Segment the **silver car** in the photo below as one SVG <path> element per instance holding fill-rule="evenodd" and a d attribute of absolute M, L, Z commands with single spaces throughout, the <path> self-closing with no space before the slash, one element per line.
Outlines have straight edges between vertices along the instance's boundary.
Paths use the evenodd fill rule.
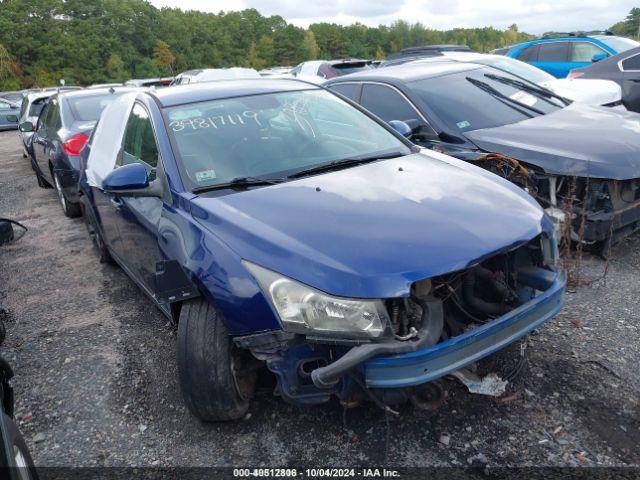
<path fill-rule="evenodd" d="M 19 123 L 30 122 L 34 125 L 36 125 L 40 114 L 45 105 L 48 98 L 57 92 L 56 88 L 51 90 L 35 92 L 27 94 L 23 98 L 19 114 Z M 29 150 L 28 147 L 34 132 L 30 131 L 25 132 L 19 131 L 23 149 L 23 155 L 26 159 Z"/>
<path fill-rule="evenodd" d="M 20 109 L 19 105 L 4 99 L 0 98 L 0 130 L 4 130 L 17 129 L 19 117 Z"/>

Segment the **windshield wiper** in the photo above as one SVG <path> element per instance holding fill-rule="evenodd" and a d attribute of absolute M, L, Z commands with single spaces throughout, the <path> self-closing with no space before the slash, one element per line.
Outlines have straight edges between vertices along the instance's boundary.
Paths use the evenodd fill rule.
<path fill-rule="evenodd" d="M 267 185 L 274 185 L 282 182 L 285 179 L 272 179 L 256 177 L 236 177 L 229 181 L 211 185 L 193 188 L 192 193 L 199 193 L 229 188 L 234 189 L 240 189 L 252 186 Z"/>
<path fill-rule="evenodd" d="M 379 160 L 395 158 L 403 155 L 403 152 L 395 152 L 379 155 L 364 156 L 349 158 L 322 163 L 302 170 L 288 176 L 287 178 L 298 178 L 316 173 L 328 171 L 362 164 L 372 162 Z"/>
<path fill-rule="evenodd" d="M 544 115 L 544 112 L 536 108 L 511 98 L 497 90 L 485 82 L 469 77 L 465 79 L 482 90 L 490 94 L 500 100 L 504 103 L 532 118 L 533 116 L 522 111 L 521 109 L 525 109 L 540 115 Z"/>
<path fill-rule="evenodd" d="M 560 101 L 567 107 L 571 102 L 563 97 L 560 96 L 545 88 L 538 86 L 529 85 L 525 82 L 494 74 L 485 74 L 484 76 L 493 80 L 512 86 L 519 88 L 522 90 L 532 93 L 551 104 L 555 106 L 559 106 L 555 103 L 550 101 L 550 98 L 554 98 Z"/>

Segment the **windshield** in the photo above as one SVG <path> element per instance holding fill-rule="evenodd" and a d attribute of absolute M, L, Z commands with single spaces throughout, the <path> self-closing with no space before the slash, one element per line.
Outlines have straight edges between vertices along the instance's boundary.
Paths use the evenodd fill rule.
<path fill-rule="evenodd" d="M 555 79 L 552 75 L 536 67 L 521 61 L 507 57 L 488 57 L 475 59 L 474 62 L 496 68 L 520 77 L 536 84 L 540 84 Z"/>
<path fill-rule="evenodd" d="M 410 153 L 410 149 L 390 132 L 361 112 L 326 90 L 310 90 L 276 93 L 210 101 L 172 107 L 165 110 L 172 142 L 183 178 L 189 189 L 225 183 L 240 177 L 280 178 L 322 163 L 363 156 L 382 156 L 397 152 L 398 156 Z"/>
<path fill-rule="evenodd" d="M 594 37 L 603 43 L 611 48 L 618 53 L 620 53 L 631 49 L 640 46 L 640 43 L 634 40 L 627 38 L 614 36 L 600 35 Z"/>
<path fill-rule="evenodd" d="M 43 108 L 48 98 L 49 97 L 45 97 L 43 98 L 39 98 L 33 101 L 30 106 L 29 108 L 29 112 L 28 116 L 31 117 L 38 117 L 42 111 Z"/>
<path fill-rule="evenodd" d="M 339 76 L 345 75 L 371 69 L 373 68 L 369 62 L 349 62 L 347 63 L 335 64 L 331 66 L 331 69 Z"/>
<path fill-rule="evenodd" d="M 522 79 L 492 68 L 483 67 L 476 69 L 410 82 L 411 87 L 433 112 L 448 131 L 456 133 L 511 124 L 539 115 L 536 111 L 550 113 L 564 107 L 560 102 L 552 99 L 546 100 L 520 88 L 489 78 L 493 76 L 523 82 Z M 489 89 L 497 90 L 497 94 L 490 94 Z M 499 94 L 505 95 L 508 99 L 498 98 Z M 482 90 L 482 84 L 491 88 Z M 535 84 L 530 86 L 536 88 Z"/>

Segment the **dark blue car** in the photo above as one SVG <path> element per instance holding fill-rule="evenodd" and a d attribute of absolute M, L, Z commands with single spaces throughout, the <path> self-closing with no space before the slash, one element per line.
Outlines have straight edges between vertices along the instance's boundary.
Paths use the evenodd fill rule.
<path fill-rule="evenodd" d="M 187 406 L 199 418 L 209 421 L 238 419 L 247 412 L 259 369 L 265 367 L 277 377 L 277 394 L 299 406 L 324 402 L 334 396 L 351 405 L 370 397 L 380 405 L 412 400 L 419 406 L 433 393 L 430 383 L 510 344 L 553 317 L 562 306 L 565 281 L 556 269 L 557 251 L 552 222 L 525 192 L 493 174 L 437 152 L 422 151 L 381 121 L 323 88 L 295 80 L 256 79 L 217 82 L 124 95 L 106 108 L 83 153 L 87 166 L 81 182 L 84 215 L 102 261 L 115 260 L 178 327 L 178 363 L 181 386 Z"/>
<path fill-rule="evenodd" d="M 92 129 L 106 105 L 123 93 L 130 92 L 132 88 L 80 90 L 55 94 L 51 96 L 42 110 L 36 124 L 26 120 L 18 126 L 23 133 L 32 133 L 26 147 L 32 162 L 38 183 L 42 188 L 55 187 L 65 215 L 69 217 L 80 216 L 80 207 L 78 201 L 78 185 L 80 166 L 80 152 L 84 146 Z"/>

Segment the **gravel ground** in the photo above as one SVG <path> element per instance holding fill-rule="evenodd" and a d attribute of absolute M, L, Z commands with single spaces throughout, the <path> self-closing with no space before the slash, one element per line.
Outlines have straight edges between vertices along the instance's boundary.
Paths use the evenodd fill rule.
<path fill-rule="evenodd" d="M 0 216 L 19 220 L 30 228 L 22 240 L 0 248 L 0 302 L 6 307 L 7 339 L 1 351 L 17 372 L 13 381 L 19 422 L 37 466 L 198 466 L 223 465 L 281 466 L 298 462 L 319 466 L 389 465 L 398 467 L 482 464 L 501 466 L 542 466 L 639 465 L 640 457 L 639 365 L 640 361 L 640 237 L 635 237 L 614 248 L 606 278 L 569 292 L 565 310 L 530 339 L 528 351 L 529 366 L 500 399 L 470 395 L 458 382 L 445 381 L 448 399 L 436 413 L 403 407 L 398 417 L 386 416 L 370 404 L 348 411 L 344 419 L 342 407 L 334 403 L 312 408 L 295 408 L 274 397 L 267 377 L 244 421 L 224 424 L 202 424 L 185 410 L 178 387 L 175 357 L 175 330 L 119 268 L 99 264 L 82 221 L 65 219 L 53 189 L 40 189 L 27 160 L 22 157 L 16 132 L 0 133 Z M 519 350 L 516 345 L 484 363 L 499 370 L 514 362 Z M 598 278 L 606 265 L 601 259 L 586 257 L 583 268 L 584 278 Z"/>

